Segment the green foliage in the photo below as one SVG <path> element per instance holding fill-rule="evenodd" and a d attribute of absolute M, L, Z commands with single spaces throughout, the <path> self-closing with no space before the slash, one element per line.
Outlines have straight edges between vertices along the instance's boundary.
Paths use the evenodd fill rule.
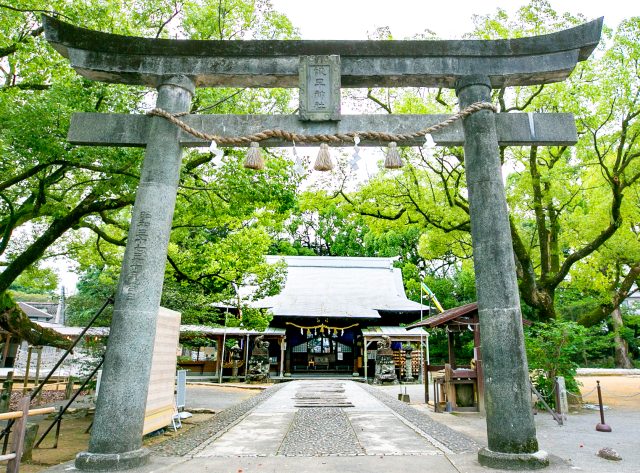
<path fill-rule="evenodd" d="M 188 325 L 208 325 L 215 326 L 221 324 L 219 312 L 212 309 L 211 304 L 216 301 L 213 297 L 207 296 L 200 286 L 187 282 L 178 282 L 171 278 L 167 278 L 164 284 L 161 302 L 161 306 L 166 307 L 181 313 L 181 324 Z"/>
<path fill-rule="evenodd" d="M 203 335 L 199 332 L 184 332 L 180 334 L 180 343 L 185 347 L 191 350 L 196 350 L 202 347 L 212 346 L 214 343 L 212 340 Z"/>
<path fill-rule="evenodd" d="M 0 5 L 0 152 L 4 158 L 0 164 L 0 255 L 7 265 L 0 275 L 0 292 L 13 283 L 15 290 L 51 286 L 31 275 L 38 259 L 51 253 L 65 253 L 79 263 L 81 278 L 77 295 L 69 301 L 69 322 L 83 326 L 116 286 L 143 154 L 142 150 L 127 148 L 71 147 L 65 139 L 72 112 L 138 113 L 149 104 L 148 89 L 108 84 L 83 79 L 48 45 L 40 27 L 40 11 L 57 11 L 62 19 L 81 26 L 114 33 L 152 37 L 168 37 L 176 34 L 196 39 L 290 39 L 298 35 L 291 23 L 265 0 L 177 1 L 156 0 L 125 2 L 107 0 L 80 2 L 34 1 L 12 8 Z M 215 323 L 217 317 L 207 311 L 213 301 L 236 299 L 232 284 L 253 284 L 256 288 L 254 297 L 275 293 L 283 279 L 282 267 L 266 265 L 263 257 L 295 203 L 298 179 L 293 176 L 290 164 L 275 155 L 262 174 L 242 169 L 243 152 L 229 151 L 222 166 L 213 163 L 211 153 L 186 152 L 170 247 L 170 261 L 163 303 L 183 312 L 183 321 L 195 323 Z M 210 89 L 198 89 L 192 105 L 193 113 L 290 113 L 290 92 L 283 89 Z M 92 209 L 73 217 L 68 216 L 76 209 Z M 26 253 L 31 255 L 27 265 L 20 257 Z M 107 312 L 101 323 L 108 324 L 111 315 Z"/>
<path fill-rule="evenodd" d="M 79 326 L 85 327 L 105 301 L 114 294 L 117 282 L 117 273 L 112 269 L 106 268 L 90 267 L 81 275 L 77 284 L 77 293 L 68 298 L 66 312 L 66 325 Z M 110 304 L 104 311 L 94 324 L 94 326 L 110 326 L 113 308 Z"/>
<path fill-rule="evenodd" d="M 53 296 L 53 291 L 55 291 L 58 285 L 58 277 L 52 268 L 41 268 L 30 266 L 20 274 L 20 276 L 11 284 L 10 289 L 14 292 L 20 292 L 30 294 L 36 294 Z"/>
<path fill-rule="evenodd" d="M 557 320 L 549 323 L 539 322 L 525 328 L 525 337 L 527 356 L 533 383 L 548 401 L 554 403 L 552 394 L 555 376 L 564 376 L 568 391 L 575 393 L 579 392 L 578 385 L 575 379 L 577 369 L 580 365 L 587 366 L 590 359 L 600 359 L 606 352 L 611 350 L 611 335 L 600 330 L 586 328 L 574 322 Z"/>
<path fill-rule="evenodd" d="M 38 294 L 22 292 L 21 291 L 10 290 L 6 292 L 9 293 L 16 302 L 55 302 L 55 297 L 51 294 Z"/>

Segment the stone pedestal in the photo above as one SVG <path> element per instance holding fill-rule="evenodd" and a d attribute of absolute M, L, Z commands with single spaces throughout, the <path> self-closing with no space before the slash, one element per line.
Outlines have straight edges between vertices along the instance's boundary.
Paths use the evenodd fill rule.
<path fill-rule="evenodd" d="M 513 250 L 507 205 L 503 185 L 494 115 L 492 111 L 481 111 L 464 119 L 466 180 L 468 186 L 475 274 L 479 311 L 485 385 L 485 396 L 488 448 L 479 452 L 479 460 L 482 465 L 509 469 L 539 468 L 549 463 L 545 454 L 539 453 L 531 405 L 531 398 Z M 488 76 L 467 76 L 458 81 L 457 88 L 461 109 L 473 103 L 491 101 L 491 86 Z"/>
<path fill-rule="evenodd" d="M 80 453 L 76 458 L 75 464 L 78 469 L 88 471 L 111 471 L 127 469 L 143 465 L 148 461 L 148 452 L 142 448 L 142 436 L 156 325 L 165 269 L 167 250 L 181 166 L 180 130 L 163 118 L 155 117 L 152 122 L 129 232 L 115 303 L 113 317 L 88 451 Z M 184 75 L 165 80 L 158 88 L 157 106 L 173 113 L 188 111 L 194 90 L 194 83 Z"/>

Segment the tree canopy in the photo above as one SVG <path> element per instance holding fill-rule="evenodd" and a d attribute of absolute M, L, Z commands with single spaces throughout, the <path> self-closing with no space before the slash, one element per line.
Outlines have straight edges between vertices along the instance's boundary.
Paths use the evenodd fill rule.
<path fill-rule="evenodd" d="M 217 1 L 152 0 L 125 4 L 116 1 L 50 2 L 31 1 L 0 5 L 0 161 L 0 294 L 4 293 L 29 268 L 36 268 L 49 257 L 62 254 L 78 260 L 81 271 L 103 271 L 108 267 L 118 267 L 136 189 L 143 151 L 129 148 L 74 147 L 65 140 L 72 112 L 134 113 L 144 111 L 154 102 L 153 91 L 142 88 L 104 84 L 83 79 L 45 42 L 39 14 L 46 13 L 86 28 L 128 35 L 206 39 L 288 39 L 298 34 L 289 21 L 266 1 L 221 0 Z M 275 223 L 287 214 L 295 181 L 286 163 L 274 164 L 261 177 L 243 173 L 241 178 L 234 176 L 240 156 L 229 152 L 222 164 L 213 162 L 214 154 L 193 152 L 185 154 L 170 260 L 172 276 L 180 283 L 207 284 L 218 291 L 239 278 L 252 275 L 265 291 L 277 270 L 268 268 L 263 257 L 268 245 L 263 222 Z M 289 112 L 289 94 L 284 90 L 199 89 L 193 101 L 192 113 L 230 113 Z M 196 271 L 185 255 L 198 253 L 197 241 L 217 249 L 210 257 L 210 265 Z M 15 315 L 22 312 L 7 302 L 0 312 Z M 11 328 L 6 318 L 0 318 L 0 325 Z M 224 175 L 227 188 L 215 180 Z M 249 245 L 254 251 L 239 250 Z M 236 200 L 242 194 L 243 204 Z"/>
<path fill-rule="evenodd" d="M 53 14 L 76 25 L 108 32 L 151 37 L 207 39 L 293 39 L 298 33 L 289 20 L 264 0 L 156 0 L 123 3 L 111 0 L 78 2 L 18 1 L 0 8 L 0 293 L 37 287 L 49 290 L 56 282 L 42 262 L 61 254 L 76 261 L 81 274 L 80 295 L 70 304 L 76 323 L 82 323 L 115 289 L 143 155 L 139 148 L 72 147 L 65 139 L 72 112 L 141 113 L 153 106 L 155 92 L 143 88 L 105 84 L 82 79 L 44 40 L 39 14 Z M 249 310 L 245 299 L 276 293 L 284 277 L 283 267 L 267 265 L 264 254 L 397 256 L 409 297 L 420 299 L 419 281 L 425 278 L 446 308 L 474 300 L 471 239 L 463 149 L 401 149 L 406 166 L 398 171 L 381 170 L 365 182 L 355 181 L 345 162 L 318 186 L 304 184 L 282 152 L 271 150 L 265 171 L 258 173 L 242 169 L 243 152 L 226 150 L 222 161 L 206 149 L 185 152 L 166 269 L 163 303 L 182 312 L 184 322 L 215 324 L 217 315 L 209 309 L 213 303 L 234 304 L 249 324 L 264 325 L 269 316 Z M 633 17 L 606 31 L 593 57 L 579 65 L 567 81 L 550 85 L 494 90 L 493 99 L 503 112 L 572 112 L 576 118 L 579 140 L 575 147 L 508 147 L 501 150 L 518 278 L 526 316 L 546 323 L 560 317 L 588 326 L 601 324 L 636 289 L 640 272 L 640 120 L 640 18 Z M 534 0 L 511 17 L 504 11 L 474 18 L 476 28 L 468 37 L 487 39 L 543 34 L 583 22 L 583 16 L 556 13 L 546 1 Z M 293 113 L 292 96 L 286 89 L 197 89 L 191 113 Z M 356 100 L 359 110 L 380 113 L 452 113 L 457 107 L 453 91 L 424 89 L 372 90 L 346 92 L 344 100 Z M 2 297 L 0 326 L 14 330 L 24 318 L 9 298 Z M 380 29 L 375 37 L 392 40 L 391 31 Z M 253 297 L 238 290 L 241 285 L 253 286 Z"/>

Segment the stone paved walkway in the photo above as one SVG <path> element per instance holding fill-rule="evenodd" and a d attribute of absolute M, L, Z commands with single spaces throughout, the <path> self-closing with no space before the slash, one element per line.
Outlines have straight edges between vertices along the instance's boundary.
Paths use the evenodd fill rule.
<path fill-rule="evenodd" d="M 306 380 L 275 385 L 255 396 L 221 412 L 213 418 L 154 448 L 150 463 L 129 473 L 405 473 L 425 470 L 431 473 L 498 473 L 503 470 L 490 470 L 479 465 L 477 458 L 478 445 L 466 436 L 471 435 L 480 445 L 486 445 L 484 418 L 474 415 L 426 414 L 424 405 L 409 406 L 396 400 L 398 386 L 381 388 L 342 380 Z M 599 420 L 597 412 L 585 411 L 571 416 L 565 426 L 559 427 L 550 416 L 538 415 L 536 421 L 541 448 L 550 452 L 551 466 L 543 473 L 637 473 L 640 455 L 637 448 L 637 427 L 640 423 L 640 410 L 607 411 L 607 420 L 613 428 L 613 433 L 599 433 L 593 428 Z M 614 447 L 624 457 L 622 462 L 607 461 L 594 455 L 603 446 Z M 75 470 L 71 462 L 48 469 L 46 473 L 67 473 Z M 412 400 L 419 402 L 423 387 L 408 385 Z M 295 407 L 305 403 L 313 407 Z"/>
<path fill-rule="evenodd" d="M 453 452 L 447 445 L 453 445 L 460 451 L 459 445 L 475 449 L 475 444 L 465 437 L 449 429 L 439 431 L 424 427 L 435 423 L 422 414 L 409 407 L 411 417 L 398 411 L 405 406 L 401 403 L 394 405 L 393 400 L 383 393 L 374 398 L 374 392 L 351 381 L 335 381 L 309 380 L 290 382 L 255 407 L 239 422 L 222 434 L 201 445 L 189 454 L 198 457 L 252 456 L 326 456 L 389 455 L 439 455 Z M 309 405 L 314 407 L 296 407 L 301 405 Z"/>

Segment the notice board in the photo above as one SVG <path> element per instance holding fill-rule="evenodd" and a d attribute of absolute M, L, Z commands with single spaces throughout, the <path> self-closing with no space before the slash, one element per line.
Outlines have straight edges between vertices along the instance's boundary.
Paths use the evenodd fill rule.
<path fill-rule="evenodd" d="M 149 433 L 169 425 L 176 410 L 174 392 L 177 363 L 177 350 L 181 318 L 181 313 L 160 307 L 158 316 L 151 371 L 146 406 L 143 434 Z"/>

